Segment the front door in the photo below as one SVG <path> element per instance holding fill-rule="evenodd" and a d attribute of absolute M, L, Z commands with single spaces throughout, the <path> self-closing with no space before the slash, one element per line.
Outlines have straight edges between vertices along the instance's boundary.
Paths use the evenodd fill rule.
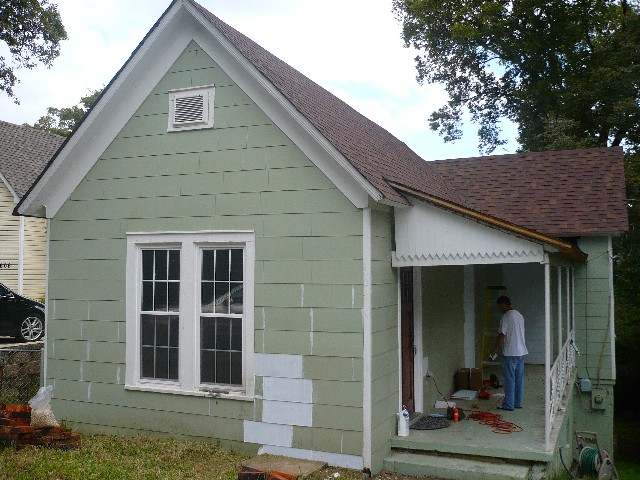
<path fill-rule="evenodd" d="M 411 414 L 415 411 L 414 392 L 414 360 L 415 354 L 414 339 L 413 285 L 413 271 L 412 267 L 400 268 L 401 296 L 401 332 L 402 386 L 402 402 Z"/>

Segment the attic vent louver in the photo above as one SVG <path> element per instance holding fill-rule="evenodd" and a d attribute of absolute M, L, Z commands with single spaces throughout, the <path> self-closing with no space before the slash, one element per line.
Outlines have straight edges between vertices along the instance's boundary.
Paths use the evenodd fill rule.
<path fill-rule="evenodd" d="M 203 118 L 204 104 L 204 99 L 202 95 L 196 95 L 198 96 L 176 98 L 175 103 L 175 110 L 174 123 L 178 124 L 181 123 L 186 123 L 201 122 Z"/>
<path fill-rule="evenodd" d="M 176 131 L 207 128 L 213 128 L 213 112 L 214 86 L 206 86 L 169 91 L 169 102 L 170 100 L 168 131 Z"/>

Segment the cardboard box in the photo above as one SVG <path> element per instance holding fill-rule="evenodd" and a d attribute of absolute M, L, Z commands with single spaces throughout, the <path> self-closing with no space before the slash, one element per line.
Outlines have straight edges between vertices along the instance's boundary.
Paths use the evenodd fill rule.
<path fill-rule="evenodd" d="M 478 368 L 471 368 L 470 371 L 469 385 L 469 389 L 474 390 L 481 390 L 483 386 L 482 375 L 482 371 Z"/>
<path fill-rule="evenodd" d="M 456 390 L 468 390 L 469 388 L 470 369 L 466 368 L 460 368 L 456 373 Z"/>

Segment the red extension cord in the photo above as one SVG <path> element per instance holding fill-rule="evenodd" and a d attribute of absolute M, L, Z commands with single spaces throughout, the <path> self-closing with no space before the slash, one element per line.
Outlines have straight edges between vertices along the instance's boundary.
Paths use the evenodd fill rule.
<path fill-rule="evenodd" d="M 484 411 L 474 411 L 469 414 L 469 418 L 480 423 L 491 427 L 494 433 L 503 434 L 509 434 L 519 432 L 523 430 L 521 427 L 511 422 L 506 421 L 502 419 L 502 415 L 492 413 Z"/>

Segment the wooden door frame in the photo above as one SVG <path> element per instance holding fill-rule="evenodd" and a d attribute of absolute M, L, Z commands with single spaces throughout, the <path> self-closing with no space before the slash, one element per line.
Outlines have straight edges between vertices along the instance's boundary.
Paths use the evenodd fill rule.
<path fill-rule="evenodd" d="M 414 365 L 413 383 L 414 389 L 413 395 L 415 411 L 424 412 L 423 397 L 423 392 L 424 378 L 423 374 L 426 359 L 423 359 L 423 343 L 422 334 L 423 330 L 422 321 L 422 267 L 412 267 L 413 273 L 413 329 L 415 352 L 413 365 Z M 399 367 L 398 374 L 398 409 L 400 410 L 402 406 L 402 383 L 403 379 L 402 364 L 402 308 L 401 285 L 401 278 L 400 269 L 398 269 L 398 362 Z"/>

